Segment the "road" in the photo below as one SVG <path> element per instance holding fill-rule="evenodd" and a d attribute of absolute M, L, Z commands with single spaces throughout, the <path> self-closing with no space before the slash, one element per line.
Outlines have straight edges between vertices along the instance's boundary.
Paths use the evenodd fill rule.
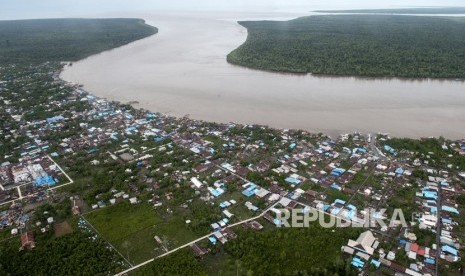
<path fill-rule="evenodd" d="M 442 187 L 441 183 L 438 187 L 437 212 L 437 222 L 436 237 L 436 241 L 437 247 L 435 259 L 435 275 L 439 275 L 439 264 L 438 266 L 440 255 L 441 250 L 440 247 L 441 225 L 441 208 L 442 210 L 441 197 Z"/>
<path fill-rule="evenodd" d="M 124 275 L 132 271 L 148 264 L 159 258 L 161 258 L 171 254 L 177 251 L 193 244 L 202 240 L 206 239 L 215 233 L 216 232 L 212 232 L 208 234 L 190 242 L 173 249 L 154 258 L 146 261 L 130 268 L 126 270 L 115 275 L 115 276 Z M 274 208 L 279 202 L 279 200 L 270 206 L 257 216 L 232 224 L 228 226 L 230 228 L 249 222 L 257 219 L 261 217 L 272 208 Z"/>

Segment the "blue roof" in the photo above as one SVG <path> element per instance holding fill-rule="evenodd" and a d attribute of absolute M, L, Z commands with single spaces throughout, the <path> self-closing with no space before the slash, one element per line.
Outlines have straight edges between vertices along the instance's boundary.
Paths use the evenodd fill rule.
<path fill-rule="evenodd" d="M 442 205 L 441 209 L 444 211 L 450 212 L 452 213 L 459 214 L 459 212 L 456 208 L 444 205 Z"/>
<path fill-rule="evenodd" d="M 354 210 L 350 210 L 347 216 L 350 220 L 352 220 L 356 214 L 356 211 Z"/>
<path fill-rule="evenodd" d="M 441 218 L 442 222 L 443 223 L 447 224 L 451 224 L 452 222 L 452 220 L 450 219 L 445 218 Z"/>
<path fill-rule="evenodd" d="M 351 264 L 356 267 L 358 268 L 362 268 L 364 266 L 364 262 L 360 259 L 356 257 L 355 256 L 352 260 Z"/>
<path fill-rule="evenodd" d="M 423 196 L 426 198 L 431 198 L 437 200 L 438 196 L 436 192 L 428 191 L 423 191 Z"/>
<path fill-rule="evenodd" d="M 390 153 L 395 156 L 396 155 L 397 155 L 396 151 L 391 147 L 389 145 L 385 145 L 384 148 L 384 149 Z"/>
<path fill-rule="evenodd" d="M 338 203 L 344 205 L 345 205 L 346 201 L 340 199 L 336 199 L 334 202 L 335 204 Z"/>
<path fill-rule="evenodd" d="M 371 260 L 371 264 L 372 264 L 377 268 L 379 268 L 381 263 L 378 261 L 374 259 Z"/>
<path fill-rule="evenodd" d="M 348 207 L 346 208 L 348 208 L 354 211 L 357 209 L 354 205 L 350 204 L 346 206 Z"/>
<path fill-rule="evenodd" d="M 334 208 L 331 210 L 331 214 L 337 215 L 339 213 L 340 209 L 341 208 Z"/>
<path fill-rule="evenodd" d="M 403 174 L 404 172 L 405 171 L 401 168 L 397 168 L 395 171 L 396 174 Z"/>
<path fill-rule="evenodd" d="M 334 183 L 329 186 L 333 189 L 340 190 L 343 189 L 338 185 L 335 183 Z"/>
<path fill-rule="evenodd" d="M 336 168 L 332 170 L 331 174 L 335 176 L 339 176 L 343 174 L 346 170 L 342 168 Z"/>
<path fill-rule="evenodd" d="M 53 117 L 47 118 L 46 120 L 49 124 L 64 120 L 64 117 L 62 116 L 55 116 Z"/>
<path fill-rule="evenodd" d="M 292 149 L 294 149 L 296 147 L 296 143 L 292 143 L 292 145 L 291 143 L 289 147 Z"/>
<path fill-rule="evenodd" d="M 435 260 L 431 258 L 427 258 L 423 261 L 425 261 L 425 263 L 432 264 L 434 265 L 435 264 Z"/>
<path fill-rule="evenodd" d="M 353 151 L 354 154 L 358 152 L 367 153 L 367 150 L 365 148 L 359 147 L 358 148 L 354 148 Z"/>
<path fill-rule="evenodd" d="M 208 238 L 209 240 L 212 244 L 216 244 L 217 241 L 215 237 L 210 237 Z"/>
<path fill-rule="evenodd" d="M 156 142 L 160 142 L 164 140 L 164 138 L 162 137 L 155 137 L 154 140 Z"/>
<path fill-rule="evenodd" d="M 289 177 L 285 179 L 286 182 L 294 184 L 300 184 L 301 182 L 300 180 L 292 177 Z"/>
<path fill-rule="evenodd" d="M 455 249 L 455 248 L 448 245 L 445 245 L 441 247 L 441 250 L 447 253 L 457 256 L 457 249 Z"/>
<path fill-rule="evenodd" d="M 55 179 L 52 177 L 48 175 L 47 175 L 43 177 L 37 177 L 34 181 L 36 185 L 36 186 L 41 187 L 46 185 L 51 186 L 55 185 L 56 183 Z"/>

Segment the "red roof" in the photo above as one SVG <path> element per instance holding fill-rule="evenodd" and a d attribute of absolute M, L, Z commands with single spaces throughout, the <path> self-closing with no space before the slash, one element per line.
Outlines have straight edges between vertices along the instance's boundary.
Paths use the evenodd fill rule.
<path fill-rule="evenodd" d="M 418 252 L 419 248 L 419 245 L 415 243 L 411 244 L 411 249 L 410 247 L 411 251 L 416 252 Z"/>
<path fill-rule="evenodd" d="M 425 254 L 425 248 L 421 247 L 418 249 L 418 250 L 417 254 L 421 256 L 424 256 Z"/>

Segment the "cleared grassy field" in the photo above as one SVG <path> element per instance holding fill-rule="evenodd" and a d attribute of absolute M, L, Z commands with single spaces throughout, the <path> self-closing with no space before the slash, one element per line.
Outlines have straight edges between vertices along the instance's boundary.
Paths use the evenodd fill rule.
<path fill-rule="evenodd" d="M 187 228 L 182 218 L 178 216 L 172 216 L 168 219 L 164 219 L 158 216 L 149 204 L 130 205 L 129 203 L 121 203 L 114 206 L 107 207 L 97 211 L 85 215 L 86 219 L 99 231 L 101 235 L 120 251 L 123 255 L 129 259 L 131 263 L 139 263 L 164 252 L 163 246 L 165 247 L 169 250 L 178 246 L 186 243 L 196 238 L 195 234 Z M 155 239 L 156 235 L 163 241 L 163 245 L 158 244 Z"/>

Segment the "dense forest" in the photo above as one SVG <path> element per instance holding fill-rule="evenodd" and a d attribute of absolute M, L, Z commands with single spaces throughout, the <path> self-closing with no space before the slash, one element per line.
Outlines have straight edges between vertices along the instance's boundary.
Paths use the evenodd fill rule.
<path fill-rule="evenodd" d="M 271 271 L 275 275 L 356 275 L 349 264 L 344 261 L 340 251 L 341 245 L 346 243 L 349 238 L 356 238 L 359 233 L 359 229 L 340 229 L 335 232 L 331 229 L 325 229 L 316 224 L 310 224 L 310 228 L 285 228 L 283 229 L 275 228 L 271 230 L 262 232 L 257 232 L 253 230 L 244 230 L 245 233 L 241 233 L 238 238 L 226 244 L 226 250 L 230 255 L 239 260 L 255 275 L 268 275 Z"/>
<path fill-rule="evenodd" d="M 37 63 L 59 61 L 76 61 L 97 53 L 115 48 L 146 37 L 156 33 L 157 29 L 148 25 L 142 19 L 41 19 L 39 20 L 26 20 L 0 21 L 0 64 L 11 63 Z"/>
<path fill-rule="evenodd" d="M 396 77 L 465 78 L 465 17 L 442 17 L 383 15 L 322 15 L 298 18 L 294 20 L 281 22 L 273 21 L 254 21 L 240 22 L 248 31 L 248 37 L 245 43 L 228 55 L 228 62 L 257 69 L 286 72 L 377 77 Z"/>
<path fill-rule="evenodd" d="M 3 241 L 0 245 L 0 275 L 108 275 L 108 272 L 117 272 L 121 264 L 117 264 L 122 260 L 115 258 L 115 254 L 108 250 L 104 242 L 100 240 L 94 242 L 84 233 L 78 231 L 60 238 L 46 237 L 37 240 L 38 246 L 33 250 L 26 250 L 18 252 L 20 244 L 16 238 L 9 241 Z"/>

